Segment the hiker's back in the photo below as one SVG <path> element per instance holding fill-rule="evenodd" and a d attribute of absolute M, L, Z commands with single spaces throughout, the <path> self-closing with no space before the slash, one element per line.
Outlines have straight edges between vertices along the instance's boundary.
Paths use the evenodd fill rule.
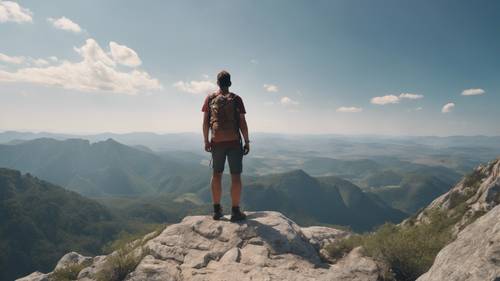
<path fill-rule="evenodd" d="M 240 120 L 239 116 L 241 112 L 241 98 L 233 93 L 224 94 L 220 93 L 214 93 L 209 96 L 208 103 L 210 118 L 210 125 L 212 136 L 212 141 L 217 142 L 240 140 L 239 125 Z"/>

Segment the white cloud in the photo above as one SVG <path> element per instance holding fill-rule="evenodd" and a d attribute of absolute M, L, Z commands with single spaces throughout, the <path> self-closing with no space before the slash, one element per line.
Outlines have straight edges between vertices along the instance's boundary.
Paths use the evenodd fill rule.
<path fill-rule="evenodd" d="M 423 107 L 419 107 L 415 108 L 415 111 L 419 111 L 423 110 Z"/>
<path fill-rule="evenodd" d="M 36 66 L 40 67 L 49 65 L 50 64 L 47 60 L 43 59 L 32 59 L 32 63 Z"/>
<path fill-rule="evenodd" d="M 371 99 L 371 103 L 373 104 L 382 105 L 391 104 L 395 104 L 399 103 L 402 99 L 408 99 L 412 100 L 421 99 L 425 96 L 419 94 L 407 93 L 402 93 L 398 96 L 394 95 L 387 95 L 379 97 L 375 97 Z"/>
<path fill-rule="evenodd" d="M 277 92 L 279 91 L 278 86 L 271 84 L 264 84 L 263 87 L 267 92 Z"/>
<path fill-rule="evenodd" d="M 399 103 L 400 99 L 400 98 L 394 95 L 384 95 L 386 96 L 376 97 L 372 98 L 371 101 L 372 104 L 382 105 L 389 104 L 394 104 Z"/>
<path fill-rule="evenodd" d="M 0 22 L 13 22 L 17 23 L 32 22 L 32 12 L 28 9 L 21 7 L 18 3 L 10 1 L 0 1 Z"/>
<path fill-rule="evenodd" d="M 63 17 L 57 19 L 53 18 L 47 18 L 47 22 L 48 20 L 55 28 L 75 33 L 79 33 L 83 31 L 82 30 L 80 26 L 76 23 L 69 19 L 63 16 Z"/>
<path fill-rule="evenodd" d="M 344 106 L 337 108 L 336 112 L 349 113 L 355 113 L 362 112 L 363 110 L 362 108 L 358 107 L 345 107 Z"/>
<path fill-rule="evenodd" d="M 79 48 L 74 48 L 77 53 L 81 56 L 82 60 L 78 62 L 63 61 L 59 64 L 46 67 L 27 67 L 18 69 L 14 72 L 0 71 L 0 82 L 17 82 L 32 83 L 69 89 L 88 92 L 101 91 L 134 95 L 144 90 L 156 90 L 161 89 L 161 83 L 156 79 L 151 77 L 147 72 L 137 69 L 127 72 L 118 70 L 115 63 L 98 44 L 94 39 L 87 39 L 85 44 Z"/>
<path fill-rule="evenodd" d="M 299 102 L 290 98 L 286 96 L 280 99 L 280 103 L 285 106 L 299 105 Z"/>
<path fill-rule="evenodd" d="M 399 97 L 401 99 L 409 99 L 413 100 L 417 99 L 421 99 L 425 96 L 419 94 L 407 93 L 401 93 Z"/>
<path fill-rule="evenodd" d="M 249 61 L 253 64 L 258 64 L 259 63 L 258 60 L 254 59 L 252 59 Z"/>
<path fill-rule="evenodd" d="M 179 90 L 185 92 L 193 94 L 208 94 L 216 91 L 218 88 L 216 84 L 210 81 L 206 80 L 201 80 L 203 81 L 191 81 L 189 82 L 179 81 L 173 84 L 174 87 Z"/>
<path fill-rule="evenodd" d="M 455 104 L 453 103 L 448 103 L 444 105 L 441 111 L 443 112 L 441 113 L 448 113 L 452 111 L 455 106 Z"/>
<path fill-rule="evenodd" d="M 13 64 L 20 64 L 24 62 L 25 61 L 25 57 L 19 56 L 10 56 L 0 53 L 0 62 L 3 62 Z"/>
<path fill-rule="evenodd" d="M 485 92 L 486 91 L 480 88 L 473 88 L 471 89 L 467 89 L 462 91 L 461 95 L 466 96 L 470 96 L 483 95 Z"/>
<path fill-rule="evenodd" d="M 109 44 L 111 52 L 111 55 L 115 61 L 123 65 L 124 65 L 132 67 L 136 67 L 142 64 L 142 62 L 137 53 L 132 49 L 124 45 L 117 44 L 116 42 L 111 41 Z"/>
<path fill-rule="evenodd" d="M 46 66 L 50 64 L 49 60 L 38 58 L 40 59 L 35 59 L 30 57 L 20 56 L 10 56 L 0 53 L 0 62 L 3 62 L 11 64 L 17 64 L 17 65 L 25 63 L 29 65 L 42 66 Z M 50 58 L 49 59 L 53 61 L 57 61 L 57 58 L 54 60 Z"/>

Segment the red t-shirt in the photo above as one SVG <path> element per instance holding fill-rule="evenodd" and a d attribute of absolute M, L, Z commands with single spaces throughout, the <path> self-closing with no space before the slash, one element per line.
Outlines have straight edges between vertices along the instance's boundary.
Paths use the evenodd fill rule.
<path fill-rule="evenodd" d="M 224 141 L 216 142 L 212 140 L 212 144 L 214 145 L 227 147 L 231 147 L 235 146 L 236 147 L 240 145 L 240 141 L 238 138 L 237 140 L 229 141 Z M 246 112 L 243 101 L 242 101 L 241 97 L 233 93 L 229 94 L 234 95 L 233 99 L 234 98 L 238 107 L 240 114 L 246 114 Z M 209 108 L 208 102 L 210 96 L 211 95 L 207 96 L 203 104 L 201 111 L 204 112 L 208 112 Z"/>

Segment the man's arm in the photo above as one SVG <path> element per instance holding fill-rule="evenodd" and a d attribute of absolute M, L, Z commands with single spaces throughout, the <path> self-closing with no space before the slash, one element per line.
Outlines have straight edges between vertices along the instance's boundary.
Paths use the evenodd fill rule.
<path fill-rule="evenodd" d="M 243 137 L 245 144 L 248 144 L 249 142 L 249 136 L 247 123 L 245 118 L 245 114 L 240 114 L 240 130 L 243 136 Z"/>
<path fill-rule="evenodd" d="M 203 127 L 203 133 L 205 146 L 205 150 L 208 152 L 210 151 L 209 132 L 210 125 L 209 124 L 209 114 L 208 112 L 204 112 Z"/>

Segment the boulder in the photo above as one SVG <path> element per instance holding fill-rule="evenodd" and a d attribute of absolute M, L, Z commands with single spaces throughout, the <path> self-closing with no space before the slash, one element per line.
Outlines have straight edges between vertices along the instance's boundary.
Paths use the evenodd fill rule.
<path fill-rule="evenodd" d="M 58 262 L 54 270 L 62 269 L 68 266 L 76 264 L 80 265 L 81 264 L 91 263 L 93 259 L 94 258 L 90 257 L 83 256 L 78 253 L 74 252 L 70 252 L 70 253 L 65 254 Z"/>
<path fill-rule="evenodd" d="M 444 280 L 451 281 L 500 281 L 500 206 L 497 206 L 486 214 L 475 221 L 459 233 L 455 241 L 448 245 L 440 251 L 429 271 L 417 279 L 417 281 L 440 281 Z"/>

